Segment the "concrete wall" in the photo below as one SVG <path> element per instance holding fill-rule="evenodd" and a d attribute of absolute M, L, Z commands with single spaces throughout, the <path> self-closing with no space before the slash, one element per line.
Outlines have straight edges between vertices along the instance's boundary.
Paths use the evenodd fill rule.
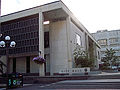
<path fill-rule="evenodd" d="M 73 45 L 77 46 L 76 45 L 77 41 L 76 43 L 76 34 L 78 34 L 81 38 L 81 45 L 84 49 L 85 47 L 85 35 L 83 31 L 80 31 L 82 30 L 78 28 L 75 24 L 71 22 L 71 32 L 72 30 L 71 36 L 73 41 Z"/>
<path fill-rule="evenodd" d="M 22 57 L 20 58 L 16 58 L 16 72 L 22 73 L 26 73 L 26 57 Z M 32 59 L 35 57 L 31 56 L 30 59 L 30 73 L 39 73 L 39 65 L 32 61 Z M 10 59 L 10 72 L 13 72 L 13 59 Z"/>
<path fill-rule="evenodd" d="M 50 54 L 47 54 L 46 57 L 46 72 L 49 73 L 50 71 L 50 65 L 51 67 L 50 60 Z"/>
<path fill-rule="evenodd" d="M 37 64 L 33 61 L 31 60 L 35 57 L 30 57 L 30 73 L 39 73 L 39 64 Z"/>
<path fill-rule="evenodd" d="M 50 23 L 50 69 L 51 75 L 54 73 L 58 73 L 61 68 L 67 68 L 68 66 L 68 64 L 67 59 L 68 61 L 67 54 L 67 45 L 66 30 L 66 21 L 57 21 L 59 22 L 54 22 Z"/>
<path fill-rule="evenodd" d="M 97 53 L 97 66 L 96 64 L 97 68 L 99 68 L 99 64 L 101 64 L 101 53 L 100 48 L 97 47 L 96 49 Z M 99 53 L 98 54 L 98 52 L 99 52 Z"/>
<path fill-rule="evenodd" d="M 85 45 L 86 47 L 85 42 L 85 33 L 80 30 L 73 22 L 69 23 L 72 25 L 70 25 L 71 35 L 70 34 L 71 42 L 71 48 L 72 56 L 72 60 L 73 64 L 72 62 L 72 67 L 75 67 L 74 58 L 73 54 L 74 50 L 76 47 L 77 42 L 76 41 L 76 34 L 78 34 L 81 38 L 81 48 L 82 46 L 85 50 Z"/>
<path fill-rule="evenodd" d="M 16 60 L 16 71 L 20 73 L 26 73 L 26 58 L 22 57 L 18 58 Z"/>

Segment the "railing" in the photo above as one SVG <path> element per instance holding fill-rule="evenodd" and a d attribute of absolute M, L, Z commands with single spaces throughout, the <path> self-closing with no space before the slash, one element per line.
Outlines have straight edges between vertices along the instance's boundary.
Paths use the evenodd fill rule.
<path fill-rule="evenodd" d="M 71 75 L 76 74 L 82 74 L 89 73 L 90 72 L 90 68 L 88 67 L 84 68 L 71 68 L 61 69 L 59 72 L 59 74 L 67 74 Z"/>

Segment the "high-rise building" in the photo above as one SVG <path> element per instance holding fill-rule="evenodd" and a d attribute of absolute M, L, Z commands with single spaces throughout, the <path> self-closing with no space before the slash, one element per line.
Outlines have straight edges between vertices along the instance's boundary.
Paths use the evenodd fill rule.
<path fill-rule="evenodd" d="M 97 31 L 97 32 L 92 34 L 93 36 L 101 46 L 101 57 L 104 57 L 105 55 L 106 48 L 109 49 L 111 48 L 115 50 L 116 51 L 116 55 L 120 57 L 120 30 L 113 30 L 109 31 L 107 30 L 103 30 L 101 31 Z"/>

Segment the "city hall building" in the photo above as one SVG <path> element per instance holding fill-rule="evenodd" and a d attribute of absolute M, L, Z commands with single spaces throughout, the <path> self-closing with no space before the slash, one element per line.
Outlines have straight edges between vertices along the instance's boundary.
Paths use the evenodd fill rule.
<path fill-rule="evenodd" d="M 16 42 L 16 46 L 12 48 L 13 47 L 8 47 L 0 48 L 0 60 L 5 63 L 6 63 L 6 49 L 10 50 L 9 51 L 9 66 L 10 72 L 17 72 L 27 74 L 34 74 L 32 75 L 39 73 L 39 65 L 32 61 L 33 58 L 39 55 L 40 51 L 41 52 L 41 56 L 45 58 L 46 60 L 46 64 L 45 62 L 44 69 L 45 75 L 55 75 L 59 73 L 60 69 L 69 68 L 74 68 L 75 66 L 73 54 L 76 45 L 79 45 L 84 48 L 84 49 L 89 51 L 89 57 L 94 57 L 95 59 L 95 63 L 94 68 L 98 69 L 99 65 L 100 57 L 99 58 L 100 47 L 99 45 L 87 30 L 78 20 L 62 1 L 58 1 L 54 2 L 39 6 L 21 11 L 2 16 L 0 18 L 1 27 L 0 27 L 2 35 L 1 39 L 3 40 L 5 36 L 9 36 L 11 37 L 11 41 L 15 41 Z"/>

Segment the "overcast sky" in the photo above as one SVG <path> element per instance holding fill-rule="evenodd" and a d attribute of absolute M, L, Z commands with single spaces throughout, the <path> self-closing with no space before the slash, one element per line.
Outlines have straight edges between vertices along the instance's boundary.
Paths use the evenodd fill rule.
<path fill-rule="evenodd" d="M 98 30 L 104 30 L 106 29 L 111 30 L 115 30 L 120 29 L 120 0 L 62 0 L 69 8 L 79 20 L 88 30 L 88 31 L 92 33 L 97 31 Z M 2 15 L 8 14 L 11 13 L 22 10 L 37 6 L 41 5 L 46 3 L 56 1 L 54 0 L 2 0 Z"/>

